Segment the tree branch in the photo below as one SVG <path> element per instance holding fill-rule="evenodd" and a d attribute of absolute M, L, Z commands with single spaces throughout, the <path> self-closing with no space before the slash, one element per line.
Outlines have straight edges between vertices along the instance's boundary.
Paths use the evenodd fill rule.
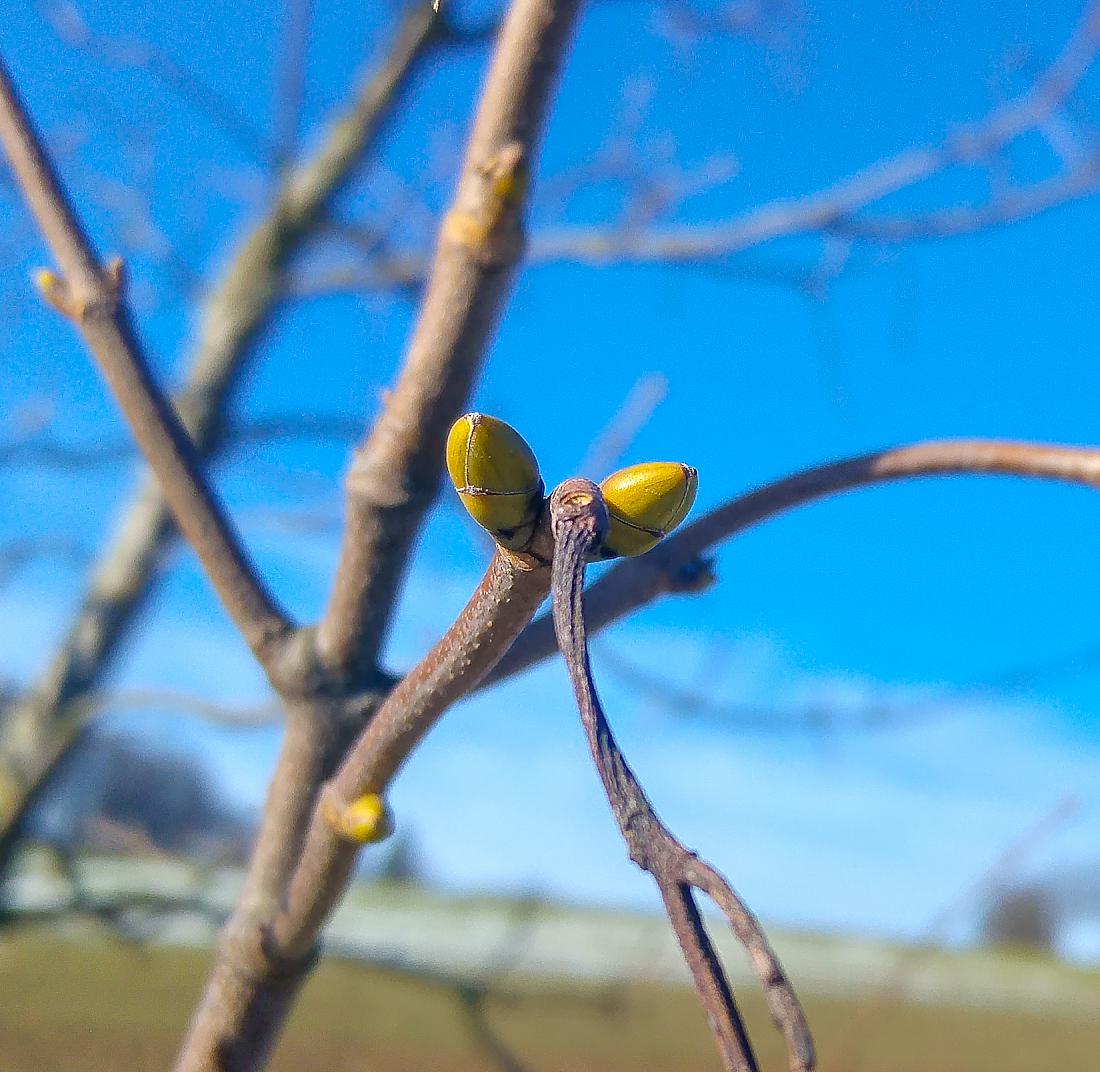
<path fill-rule="evenodd" d="M 43 273 L 43 288 L 46 298 L 73 321 L 107 380 L 162 488 L 175 519 L 193 547 L 221 601 L 261 663 L 270 668 L 273 647 L 293 626 L 266 589 L 245 553 L 218 498 L 206 480 L 185 428 L 155 383 L 129 321 L 124 302 L 121 261 L 103 270 L 67 198 L 4 67 L 0 64 L 0 136 L 19 185 L 63 273 L 61 278 Z"/>
<path fill-rule="evenodd" d="M 426 293 L 400 376 L 368 438 L 358 450 L 347 480 L 348 519 L 335 580 L 318 633 L 318 650 L 326 664 L 341 670 L 372 667 L 384 637 L 412 541 L 439 484 L 446 432 L 462 410 L 502 311 L 524 245 L 523 224 L 527 184 L 547 116 L 561 61 L 580 7 L 579 0 L 514 0 L 506 16 L 482 94 L 454 202 L 441 228 Z"/>
<path fill-rule="evenodd" d="M 410 9 L 382 60 L 367 72 L 348 107 L 339 115 L 316 151 L 282 179 L 269 212 L 250 230 L 202 310 L 187 386 L 176 404 L 200 456 L 210 456 L 221 447 L 225 415 L 231 395 L 282 297 L 282 279 L 287 264 L 307 240 L 360 161 L 369 154 L 411 76 L 436 39 L 437 20 L 428 0 Z M 7 719 L 0 759 L 1 782 L 12 791 L 0 793 L 0 872 L 11 855 L 18 823 L 59 757 L 79 732 L 80 715 L 70 702 L 95 686 L 126 632 L 149 598 L 165 548 L 175 534 L 170 515 L 156 481 L 147 479 L 120 523 L 113 545 L 105 552 L 86 592 L 69 635 L 41 679 Z"/>
<path fill-rule="evenodd" d="M 750 955 L 774 1020 L 787 1042 L 791 1072 L 803 1072 L 814 1067 L 813 1045 L 800 1005 L 758 922 L 722 876 L 679 842 L 661 822 L 617 744 L 597 696 L 589 661 L 582 598 L 585 563 L 602 543 L 609 522 L 599 487 L 580 477 L 560 485 L 550 498 L 550 521 L 555 541 L 553 561 L 553 613 L 557 640 L 568 670 L 596 768 L 632 861 L 652 875 L 660 890 L 670 921 L 682 949 L 727 1072 L 757 1072 L 758 1067 L 727 978 L 703 924 L 692 890 L 704 891 L 720 909 Z"/>
<path fill-rule="evenodd" d="M 472 691 L 505 652 L 548 593 L 550 581 L 548 532 L 544 528 L 535 541 L 532 555 L 517 555 L 499 547 L 485 576 L 452 626 L 420 663 L 394 688 L 366 727 L 331 781 L 323 788 L 300 861 L 290 884 L 283 909 L 271 928 L 276 946 L 288 954 L 300 954 L 310 947 L 325 919 L 342 895 L 359 847 L 338 837 L 324 814 L 324 796 L 342 806 L 368 793 L 383 793 L 410 754 L 446 709 Z"/>
<path fill-rule="evenodd" d="M 298 440 L 330 441 L 344 444 L 362 432 L 362 419 L 357 415 L 288 412 L 260 417 L 224 421 L 220 444 L 226 450 L 239 446 Z M 34 435 L 0 443 L 0 464 L 47 468 L 73 472 L 134 460 L 136 449 L 132 439 L 107 440 L 101 437 L 83 442 L 68 442 L 42 435 Z"/>
<path fill-rule="evenodd" d="M 266 165 L 271 163 L 272 149 L 264 137 L 229 99 L 158 45 L 135 37 L 116 37 L 95 31 L 89 24 L 80 8 L 70 0 L 45 4 L 45 15 L 59 38 L 73 48 L 83 50 L 96 59 L 122 69 L 142 69 L 196 114 L 205 117 L 214 129 L 254 161 Z"/>
<path fill-rule="evenodd" d="M 473 688 L 530 618 L 549 589 L 549 569 L 544 561 L 499 550 L 484 579 L 457 620 L 419 665 L 398 684 L 380 706 L 333 779 L 319 792 L 299 862 L 283 899 L 283 908 L 258 928 L 239 927 L 223 948 L 175 1068 L 179 1072 L 207 1072 L 213 1053 L 232 1052 L 240 1070 L 260 1068 L 294 996 L 311 967 L 319 930 L 346 889 L 361 845 L 338 836 L 328 816 L 367 792 L 383 792 L 396 771 L 446 708 Z M 542 547 L 549 550 L 544 529 Z"/>
<path fill-rule="evenodd" d="M 355 461 L 349 479 L 349 521 L 330 604 L 317 632 L 317 653 L 346 683 L 368 679 L 415 529 L 438 482 L 446 430 L 459 411 L 500 310 L 522 242 L 520 221 L 528 163 L 542 131 L 559 64 L 579 8 L 578 0 L 516 0 L 509 11 L 482 96 L 455 204 L 441 232 L 432 280 L 402 374 L 384 412 Z M 355 853 L 340 852 L 322 809 L 341 802 L 326 791 L 315 808 L 304 855 L 287 896 L 289 927 L 281 936 L 274 925 L 248 930 L 248 889 L 227 931 L 227 938 L 177 1063 L 177 1072 L 205 1071 L 214 1059 L 244 1069 L 261 1068 L 298 988 L 310 969 L 316 929 L 324 919 L 324 899 L 342 892 Z M 302 898 L 298 876 L 319 862 L 326 876 Z M 273 787 L 267 810 L 282 798 L 281 789 Z M 313 794 L 299 792 L 296 799 L 307 806 Z"/>
<path fill-rule="evenodd" d="M 619 220 L 596 226 L 543 227 L 533 232 L 524 258 L 527 265 L 566 263 L 714 263 L 783 238 L 811 234 L 834 235 L 882 244 L 948 238 L 1025 220 L 1052 208 L 1094 194 L 1100 187 L 1100 149 L 1095 144 L 1063 154 L 1063 169 L 1053 177 L 992 195 L 987 203 L 912 213 L 871 214 L 866 211 L 888 196 L 928 181 L 956 166 L 990 163 L 1010 144 L 1029 132 L 1047 133 L 1094 64 L 1100 44 L 1100 3 L 1090 0 L 1060 54 L 1024 93 L 970 124 L 957 128 L 937 144 L 914 147 L 876 162 L 816 193 L 773 200 L 723 222 L 654 226 L 652 211 L 627 210 Z M 365 264 L 333 269 L 302 287 L 306 293 L 417 287 L 425 277 L 426 263 L 421 251 L 379 251 Z M 644 191 L 665 212 L 677 201 L 666 181 L 637 174 L 641 164 L 619 138 L 605 152 L 605 159 L 578 168 L 581 177 L 626 182 Z M 543 185 L 564 188 L 566 195 L 581 184 L 575 174 L 567 174 Z M 704 168 L 704 179 L 728 175 L 719 161 Z"/>
<path fill-rule="evenodd" d="M 586 620 L 590 631 L 601 629 L 667 592 L 696 590 L 711 580 L 708 565 L 700 557 L 716 544 L 774 516 L 827 496 L 869 485 L 922 476 L 977 474 L 1000 474 L 1062 481 L 1100 488 L 1100 448 L 1069 447 L 996 440 L 943 440 L 890 449 L 811 468 L 736 498 L 670 536 L 643 557 L 620 561 L 591 587 L 586 596 Z M 556 649 L 551 616 L 545 615 L 533 622 L 483 683 L 485 688 L 546 658 Z"/>
<path fill-rule="evenodd" d="M 284 0 L 277 73 L 274 96 L 274 140 L 276 160 L 284 164 L 292 161 L 296 153 L 302 105 L 305 93 L 310 33 L 313 13 L 311 0 Z"/>

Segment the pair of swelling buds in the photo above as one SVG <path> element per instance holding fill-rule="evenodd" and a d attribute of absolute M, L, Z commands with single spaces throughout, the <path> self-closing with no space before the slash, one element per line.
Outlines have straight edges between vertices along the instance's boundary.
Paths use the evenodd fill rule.
<path fill-rule="evenodd" d="M 517 431 L 501 420 L 472 412 L 457 419 L 449 434 L 446 449 L 447 468 L 460 498 L 472 518 L 504 548 L 522 552 L 531 542 L 545 505 L 544 486 L 534 453 Z M 697 490 L 697 470 L 681 463 L 657 462 L 631 466 L 617 471 L 599 485 L 608 511 L 609 526 L 601 553 L 602 558 L 633 557 L 646 553 L 681 522 L 693 506 Z M 394 828 L 393 817 L 382 795 L 370 793 L 346 804 L 327 794 L 322 798 L 322 815 L 333 832 L 343 840 L 363 846 L 389 838 Z"/>
<path fill-rule="evenodd" d="M 482 414 L 472 413 L 460 417 L 451 428 L 447 443 L 446 456 L 448 472 L 460 498 L 472 518 L 503 547 L 520 552 L 530 543 L 544 506 L 544 486 L 534 454 L 523 438 L 507 423 Z M 698 483 L 696 469 L 680 463 L 656 462 L 629 466 L 610 475 L 600 485 L 610 520 L 601 558 L 634 557 L 646 553 L 683 521 L 695 501 Z"/>

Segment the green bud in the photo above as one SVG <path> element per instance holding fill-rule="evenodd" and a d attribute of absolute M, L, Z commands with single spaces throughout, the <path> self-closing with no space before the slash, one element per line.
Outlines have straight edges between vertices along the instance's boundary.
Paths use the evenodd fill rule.
<path fill-rule="evenodd" d="M 698 487 L 697 470 L 681 463 L 655 462 L 640 464 L 622 469 L 605 479 L 600 486 L 608 510 L 609 528 L 604 543 L 606 557 L 622 556 L 635 557 L 648 551 L 683 521 L 694 503 Z"/>
<path fill-rule="evenodd" d="M 542 510 L 544 489 L 536 458 L 525 440 L 507 423 L 483 414 L 469 413 L 458 419 L 449 433 L 446 450 L 448 472 L 462 502 L 473 519 L 490 533 L 499 544 L 511 550 L 523 550 L 530 541 Z"/>

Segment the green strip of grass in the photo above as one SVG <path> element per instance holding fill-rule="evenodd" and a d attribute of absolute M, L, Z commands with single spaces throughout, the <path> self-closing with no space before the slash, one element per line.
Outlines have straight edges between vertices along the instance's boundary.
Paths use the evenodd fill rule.
<path fill-rule="evenodd" d="M 203 981 L 210 955 L 203 951 L 127 946 L 100 940 L 67 941 L 45 932 L 20 931 L 0 937 L 0 1068 L 5 1072 L 103 1072 L 116 1069 L 166 1069 Z M 1056 1018 L 924 1005 L 884 1004 L 813 998 L 806 1004 L 827 1072 L 1089 1072 L 1100 1049 L 1100 1016 Z M 716 1061 L 702 1018 L 689 991 L 648 985 L 608 988 L 558 982 L 544 985 L 527 980 L 488 1000 L 488 1019 L 498 1036 L 532 1072 L 683 1072 L 715 1069 Z M 305 992 L 272 1067 L 278 1072 L 478 1072 L 499 1068 L 477 1040 L 455 993 L 381 972 L 331 963 L 318 970 Z M 774 1034 L 756 995 L 745 993 L 744 1005 L 767 1068 L 785 1067 Z"/>

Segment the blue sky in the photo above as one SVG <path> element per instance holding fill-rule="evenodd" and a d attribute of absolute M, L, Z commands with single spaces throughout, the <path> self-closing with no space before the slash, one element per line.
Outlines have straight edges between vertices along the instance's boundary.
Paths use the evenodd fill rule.
<path fill-rule="evenodd" d="M 1100 498 L 1087 490 L 968 478 L 875 489 L 809 507 L 745 535 L 718 553 L 719 585 L 703 596 L 661 601 L 600 642 L 610 658 L 660 670 L 674 685 L 715 694 L 716 712 L 679 716 L 595 661 L 611 716 L 664 817 L 723 869 L 764 917 L 792 925 L 916 936 L 940 907 L 1068 792 L 1080 795 L 1082 808 L 1026 865 L 1034 873 L 1100 859 L 1100 676 L 1095 660 L 1073 656 L 1100 647 L 1094 553 Z M 522 275 L 473 403 L 516 424 L 536 449 L 549 485 L 569 475 L 641 374 L 663 373 L 669 394 L 622 460 L 676 457 L 700 468 L 700 511 L 760 482 L 822 460 L 913 439 L 970 434 L 1096 443 L 1100 321 L 1096 299 L 1100 201 L 1087 201 L 975 237 L 889 249 L 861 248 L 821 296 L 758 277 L 806 270 L 823 255 L 816 240 L 789 241 L 707 268 L 549 265 Z M 1078 14 L 1078 4 L 777 5 L 764 39 L 671 40 L 646 4 L 599 3 L 584 19 L 547 140 L 541 188 L 596 154 L 630 98 L 650 101 L 638 139 L 650 157 L 692 166 L 718 156 L 737 165 L 731 181 L 678 207 L 672 218 L 685 223 L 728 218 L 764 200 L 808 194 L 888 154 L 979 117 L 1053 58 Z M 653 904 L 616 843 L 557 664 L 453 711 L 399 779 L 394 802 L 435 879 L 454 888 L 538 889 L 571 899 Z M 105 250 L 130 252 L 139 320 L 158 366 L 169 380 L 185 359 L 193 316 L 147 248 L 135 248 L 113 182 L 136 185 L 153 218 L 197 269 L 213 271 L 261 204 L 271 176 L 141 70 L 112 68 L 57 41 L 37 7 L 10 12 L 0 46 L 51 140 Z M 412 320 L 407 302 L 382 295 L 344 294 L 295 303 L 262 344 L 239 410 L 374 414 Z M 5 275 L 0 427 L 10 439 L 35 413 L 52 412 L 56 435 L 79 443 L 122 435 L 111 405 L 65 325 L 38 309 L 22 282 L 45 255 L 6 187 L 0 189 Z M 216 474 L 250 545 L 282 597 L 303 618 L 319 612 L 335 557 L 335 533 L 288 530 L 285 513 L 338 513 L 345 444 L 293 444 L 238 451 Z M 347 218 L 367 216 L 401 184 L 415 190 L 425 212 L 409 212 L 397 237 L 411 246 L 446 198 L 483 55 L 469 50 L 426 68 L 385 141 L 381 163 L 354 182 L 338 209 Z M 155 41 L 220 90 L 261 131 L 269 129 L 278 30 L 274 14 L 258 9 L 110 3 L 95 8 L 96 29 Z M 188 553 L 180 552 L 142 635 L 118 667 L 120 683 L 198 688 L 240 702 L 262 696 L 262 681 L 223 622 Z M 477 581 L 485 550 L 446 497 L 426 530 L 391 642 L 390 665 L 407 668 L 431 643 Z M 0 536 L 72 533 L 94 551 L 135 477 L 119 466 L 86 472 L 4 471 Z M 78 573 L 51 560 L 23 571 L 0 591 L 3 673 L 26 680 L 41 665 L 79 590 Z M 381 11 L 316 5 L 302 139 L 309 144 L 380 34 Z M 237 800 L 256 803 L 276 744 L 273 731 L 226 732 L 160 716 L 127 722 L 152 740 L 197 749 Z M 740 704 L 781 712 L 826 704 L 841 720 L 883 701 L 918 714 L 892 729 L 821 733 L 749 731 L 727 713 Z M 618 210 L 620 187 L 589 189 L 566 206 L 538 203 L 533 226 L 601 221 Z M 901 210 L 980 197 L 982 176 L 961 171 L 881 206 Z M 1038 137 L 1015 149 L 1008 166 L 1018 181 L 1049 175 L 1054 157 Z M 984 683 L 1029 666 L 1040 670 L 1009 692 Z M 1071 122 L 1087 132 L 1095 73 Z M 303 272 L 339 258 L 321 247 L 303 262 Z"/>

